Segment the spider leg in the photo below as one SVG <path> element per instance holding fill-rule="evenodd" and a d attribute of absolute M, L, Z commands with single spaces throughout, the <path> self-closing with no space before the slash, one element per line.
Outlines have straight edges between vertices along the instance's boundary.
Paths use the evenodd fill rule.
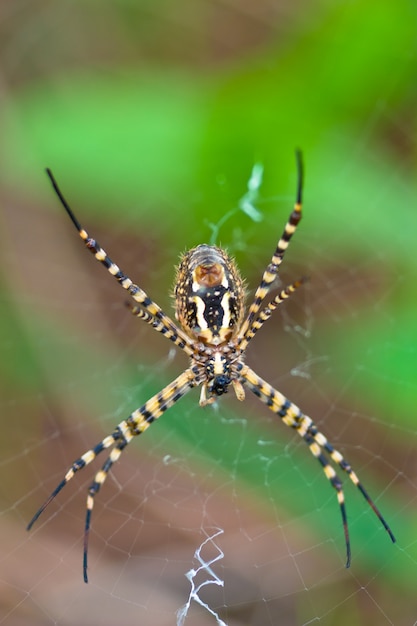
<path fill-rule="evenodd" d="M 384 527 L 393 543 L 396 541 L 394 536 L 388 524 L 351 467 L 340 452 L 333 447 L 319 430 L 311 418 L 303 414 L 298 407 L 256 374 L 253 370 L 246 366 L 241 373 L 242 380 L 256 396 L 272 411 L 277 414 L 286 425 L 296 430 L 309 447 L 310 451 L 319 462 L 327 478 L 336 491 L 342 518 L 347 556 L 346 567 L 350 567 L 350 541 L 343 489 L 342 484 L 334 469 L 327 458 L 325 452 L 329 455 L 330 459 L 344 471 L 362 494 Z"/>
<path fill-rule="evenodd" d="M 184 331 L 179 328 L 147 294 L 146 292 L 137 285 L 115 264 L 96 240 L 90 237 L 86 230 L 82 227 L 63 195 L 50 169 L 46 168 L 46 172 L 60 201 L 85 244 L 87 248 L 117 281 L 143 309 L 160 322 L 155 328 L 161 332 L 159 328 L 165 328 L 169 331 L 178 335 L 183 340 L 184 345 L 191 346 L 191 341 Z M 189 350 L 184 350 L 189 354 Z"/>
<path fill-rule="evenodd" d="M 302 156 L 299 150 L 296 154 L 298 175 L 298 179 L 296 200 L 293 211 L 290 215 L 272 258 L 270 263 L 264 272 L 260 283 L 255 293 L 254 299 L 249 309 L 248 314 L 238 334 L 237 338 L 238 342 L 242 341 L 253 322 L 260 308 L 263 301 L 269 292 L 273 283 L 277 276 L 279 267 L 283 260 L 285 252 L 288 247 L 290 241 L 297 228 L 302 216 L 302 199 L 303 171 Z"/>
<path fill-rule="evenodd" d="M 135 306 L 128 302 L 126 304 L 133 315 L 143 320 L 174 343 L 175 345 L 179 347 L 190 356 L 194 353 L 189 345 L 185 343 L 181 336 L 180 337 L 176 329 L 169 329 L 158 319 L 154 317 L 147 311 L 146 311 L 139 306 Z"/>
<path fill-rule="evenodd" d="M 84 533 L 83 562 L 83 574 L 84 582 L 88 583 L 87 566 L 88 568 L 88 549 L 89 535 L 92 513 L 94 505 L 94 499 L 96 495 L 105 481 L 113 465 L 119 458 L 123 450 L 129 442 L 129 440 L 125 439 L 119 442 L 112 450 L 109 456 L 104 463 L 102 467 L 95 476 L 94 480 L 90 486 L 88 491 L 87 504 Z"/>
<path fill-rule="evenodd" d="M 271 316 L 273 311 L 285 300 L 289 298 L 307 279 L 304 277 L 296 281 L 282 290 L 277 295 L 259 314 L 253 321 L 239 345 L 241 351 L 246 350 L 248 344 L 252 339 L 256 333 Z"/>
<path fill-rule="evenodd" d="M 134 411 L 127 419 L 120 422 L 112 434 L 106 437 L 93 448 L 89 450 L 73 463 L 63 479 L 35 514 L 27 526 L 27 530 L 31 529 L 34 524 L 49 504 L 77 472 L 93 461 L 101 451 L 114 445 L 107 460 L 96 474 L 94 480 L 89 489 L 87 500 L 87 510 L 84 537 L 84 553 L 83 564 L 84 580 L 88 583 L 87 572 L 88 537 L 95 497 L 105 481 L 112 466 L 119 458 L 123 450 L 134 437 L 141 434 L 168 409 L 188 392 L 194 386 L 200 384 L 197 368 L 188 368 L 172 382 L 151 398 L 141 407 Z"/>
<path fill-rule="evenodd" d="M 79 470 L 83 469 L 87 465 L 91 463 L 101 452 L 114 444 L 122 435 L 117 428 L 113 434 L 106 437 L 93 448 L 84 453 L 82 456 L 73 463 L 61 481 L 31 519 L 27 526 L 28 532 L 47 507 Z"/>

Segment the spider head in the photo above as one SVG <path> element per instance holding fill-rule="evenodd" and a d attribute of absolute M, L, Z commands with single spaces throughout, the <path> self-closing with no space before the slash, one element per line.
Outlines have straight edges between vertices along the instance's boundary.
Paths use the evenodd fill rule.
<path fill-rule="evenodd" d="M 219 396 L 225 393 L 227 393 L 229 385 L 230 385 L 231 381 L 230 377 L 224 374 L 221 374 L 214 377 L 212 381 L 211 388 L 211 392 L 216 395 Z"/>
<path fill-rule="evenodd" d="M 230 373 L 230 364 L 228 358 L 218 349 L 213 350 L 209 348 L 206 362 L 205 363 L 205 373 L 207 389 L 211 396 L 220 396 L 227 392 L 232 380 Z"/>

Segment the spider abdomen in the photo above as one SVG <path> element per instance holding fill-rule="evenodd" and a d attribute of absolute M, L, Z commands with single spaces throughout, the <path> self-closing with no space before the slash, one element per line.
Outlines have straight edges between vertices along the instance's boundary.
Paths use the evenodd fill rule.
<path fill-rule="evenodd" d="M 241 323 L 244 311 L 243 294 L 243 283 L 237 268 L 234 262 L 225 251 L 218 247 L 202 244 L 184 254 L 179 265 L 176 281 L 175 293 L 176 305 L 176 316 L 186 332 L 190 335 L 209 345 L 218 345 L 231 339 Z"/>

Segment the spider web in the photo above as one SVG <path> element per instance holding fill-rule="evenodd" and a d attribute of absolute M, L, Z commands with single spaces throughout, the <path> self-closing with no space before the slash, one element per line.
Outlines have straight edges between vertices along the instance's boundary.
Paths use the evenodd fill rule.
<path fill-rule="evenodd" d="M 96 499 L 90 536 L 89 585 L 81 580 L 86 491 L 101 460 L 78 474 L 44 513 L 30 534 L 24 530 L 31 516 L 64 475 L 71 463 L 184 368 L 187 360 L 147 326 L 129 315 L 120 289 L 83 248 L 44 181 L 22 191 L 13 178 L 6 155 L 18 149 L 11 140 L 2 151 L 2 320 L 0 337 L 3 359 L 0 402 L 2 414 L 0 624 L 196 624 L 200 625 L 417 624 L 414 584 L 417 574 L 415 519 L 417 433 L 413 414 L 415 345 L 410 305 L 414 283 L 415 202 L 407 169 L 417 147 L 406 118 L 393 100 L 411 58 L 399 55 L 398 74 L 387 76 L 383 94 L 368 109 L 350 137 L 337 124 L 306 153 L 305 214 L 280 273 L 282 286 L 307 273 L 311 280 L 279 310 L 251 344 L 247 359 L 252 368 L 303 409 L 349 460 L 393 529 L 398 541 L 394 547 L 364 499 L 343 476 L 352 544 L 352 567 L 346 571 L 344 541 L 336 495 L 300 437 L 288 429 L 253 397 L 241 404 L 230 394 L 213 407 L 198 408 L 198 391 L 192 392 L 128 447 Z M 274 145 L 284 169 L 276 176 L 267 150 L 246 150 L 237 174 L 222 155 L 212 167 L 211 186 L 219 208 L 200 216 L 198 206 L 210 206 L 211 197 L 156 196 L 169 209 L 157 227 L 151 225 L 159 204 L 144 192 L 145 213 L 129 219 L 116 207 L 138 203 L 124 194 L 121 170 L 116 172 L 118 181 L 87 192 L 89 177 L 60 184 L 80 219 L 120 265 L 171 315 L 170 289 L 179 252 L 205 240 L 229 247 L 247 279 L 248 299 L 252 295 L 294 202 L 295 166 L 285 140 L 285 148 Z M 10 79 L 21 55 L 26 64 L 40 32 L 61 31 L 68 9 L 55 12 L 39 3 L 37 37 L 23 6 L 1 9 L 3 28 L 11 27 L 1 91 L 13 105 L 18 89 Z M 296 10 L 284 4 L 276 9 L 204 2 L 199 6 L 232 23 L 235 17 L 252 25 L 249 51 L 256 50 L 267 34 L 271 38 L 315 29 L 314 17 L 309 13 L 295 26 Z M 181 25 L 197 38 L 202 24 L 182 5 L 180 10 L 142 8 L 144 20 L 163 23 L 168 30 Z M 67 25 L 72 34 L 84 23 L 84 43 L 91 34 L 98 7 L 91 3 L 86 10 L 79 6 Z M 31 180 L 44 164 L 45 151 L 28 155 L 18 174 Z M 5 119 L 17 137 L 25 132 L 21 114 L 9 106 Z M 48 38 L 45 51 L 33 60 L 34 66 L 58 48 L 57 38 Z M 267 31 L 268 13 L 285 24 L 281 33 Z M 104 4 L 103 33 L 108 34 L 114 10 Z M 381 136 L 392 146 L 389 160 L 380 157 Z M 361 167 L 379 172 L 362 184 Z M 213 38 L 220 50 L 228 37 L 224 31 Z M 300 121 L 301 127 L 310 138 L 314 121 Z M 184 204 L 195 208 L 198 219 L 184 212 Z M 75 63 L 82 55 L 79 49 L 66 58 Z M 22 69 L 17 74 L 24 85 L 30 82 Z M 382 342 L 373 329 L 387 328 Z M 24 38 L 21 19 L 34 40 Z M 65 179 L 65 156 L 58 166 Z M 84 198 L 97 196 L 96 207 Z M 120 3 L 129 16 L 129 3 Z M 133 54 L 126 43 L 125 58 Z"/>

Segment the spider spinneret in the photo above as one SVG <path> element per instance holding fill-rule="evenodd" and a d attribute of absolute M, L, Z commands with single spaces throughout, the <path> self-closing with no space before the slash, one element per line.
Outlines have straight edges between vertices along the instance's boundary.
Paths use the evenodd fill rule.
<path fill-rule="evenodd" d="M 370 506 L 394 543 L 395 538 L 389 526 L 350 465 L 318 429 L 314 422 L 282 394 L 259 376 L 243 360 L 249 343 L 279 305 L 290 296 L 304 281 L 300 279 L 283 289 L 267 303 L 265 301 L 275 281 L 287 247 L 301 220 L 303 175 L 301 153 L 297 151 L 298 179 L 296 201 L 270 262 L 265 270 L 246 315 L 244 307 L 244 284 L 235 263 L 223 249 L 205 244 L 197 246 L 183 255 L 178 268 L 174 292 L 178 325 L 165 314 L 159 306 L 114 263 L 95 239 L 91 238 L 78 221 L 61 192 L 51 172 L 47 172 L 56 193 L 87 248 L 128 293 L 135 303 L 128 305 L 133 314 L 147 323 L 186 353 L 190 360 L 189 367 L 170 383 L 116 426 L 113 432 L 84 454 L 72 464 L 62 480 L 35 514 L 28 525 L 29 530 L 49 504 L 77 472 L 93 461 L 103 451 L 111 447 L 111 452 L 89 487 L 84 533 L 83 570 L 84 580 L 88 583 L 87 570 L 88 542 L 94 499 L 124 449 L 134 437 L 141 434 L 168 409 L 193 388 L 201 385 L 200 405 L 204 406 L 212 403 L 232 386 L 238 400 L 245 400 L 245 388 L 249 390 L 288 426 L 297 432 L 322 467 L 325 475 L 336 492 L 342 519 L 346 550 L 346 567 L 350 567 L 351 553 L 349 531 L 342 483 L 333 466 L 338 466 L 358 489 Z"/>

